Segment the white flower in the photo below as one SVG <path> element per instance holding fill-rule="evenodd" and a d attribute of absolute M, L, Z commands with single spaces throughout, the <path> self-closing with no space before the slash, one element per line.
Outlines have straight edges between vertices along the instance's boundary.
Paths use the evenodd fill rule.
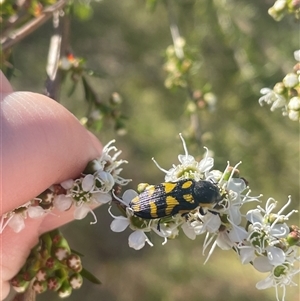
<path fill-rule="evenodd" d="M 97 219 L 91 207 L 95 206 L 99 204 L 104 204 L 110 202 L 112 198 L 110 191 L 112 187 L 110 182 L 113 182 L 111 175 L 105 172 L 100 171 L 95 173 L 95 175 L 89 174 L 85 175 L 80 179 L 64 181 L 61 185 L 66 190 L 66 194 L 61 194 L 56 196 L 53 201 L 54 207 L 61 211 L 65 211 L 70 209 L 73 204 L 75 207 L 73 217 L 79 220 L 85 218 L 89 212 L 94 216 L 94 222 L 90 223 L 96 223 Z"/>
<path fill-rule="evenodd" d="M 111 224 L 110 227 L 113 232 L 123 232 L 128 226 L 135 231 L 129 235 L 128 242 L 130 247 L 136 250 L 143 248 L 146 241 L 150 246 L 154 246 L 153 245 L 148 238 L 145 233 L 151 231 L 151 221 L 148 225 L 146 221 L 142 221 L 140 224 L 140 228 L 136 223 L 133 222 L 133 217 L 130 209 L 127 207 L 126 212 L 127 216 L 117 216 L 113 215 L 110 207 L 108 211 L 114 219 Z M 129 202 L 138 194 L 133 190 L 128 190 L 124 192 L 122 199 L 119 199 L 116 197 L 120 202 L 126 206 L 128 206 Z M 140 220 L 142 219 L 136 218 Z"/>
<path fill-rule="evenodd" d="M 166 170 L 160 167 L 156 161 L 152 159 L 158 168 L 166 174 L 165 179 L 166 182 L 173 182 L 177 181 L 181 179 L 189 179 L 191 178 L 197 181 L 205 179 L 205 175 L 213 166 L 214 162 L 213 158 L 208 156 L 208 151 L 206 148 L 206 153 L 204 159 L 199 162 L 195 160 L 194 156 L 189 155 L 185 142 L 181 134 L 180 133 L 180 137 L 182 141 L 185 154 L 183 155 L 178 155 L 178 159 L 181 164 L 177 165 L 173 165 L 172 169 Z"/>
<path fill-rule="evenodd" d="M 285 222 L 295 210 L 293 210 L 289 213 L 285 215 L 281 214 L 291 202 L 290 196 L 288 201 L 278 213 L 272 213 L 277 204 L 274 199 L 271 198 L 267 200 L 265 210 L 259 206 L 257 209 L 249 210 L 246 215 L 247 220 L 251 223 L 248 229 L 249 235 L 247 239 L 244 243 L 239 245 L 240 252 L 240 256 L 242 263 L 247 263 L 252 262 L 255 269 L 261 272 L 269 272 L 275 269 L 277 272 L 276 267 L 285 266 L 287 261 L 291 263 L 296 260 L 298 260 L 295 255 L 294 249 L 288 246 L 280 248 L 284 242 L 284 240 L 291 231 Z M 259 283 L 260 287 L 271 285 L 272 286 L 276 281 L 271 276 Z"/>
<path fill-rule="evenodd" d="M 295 268 L 291 263 L 285 262 L 284 264 L 274 267 L 270 273 L 265 279 L 260 281 L 256 284 L 256 288 L 262 290 L 262 289 L 266 289 L 272 287 L 274 287 L 276 292 L 276 297 L 277 301 L 283 301 L 285 300 L 286 290 L 286 286 L 297 286 L 297 284 L 292 280 L 294 276 L 300 272 L 300 270 Z M 279 289 L 283 290 L 282 291 L 282 296 L 280 299 L 279 294 Z"/>
<path fill-rule="evenodd" d="M 283 96 L 276 93 L 272 90 L 268 88 L 264 88 L 260 90 L 260 93 L 265 95 L 259 98 L 259 103 L 262 107 L 264 103 L 264 102 L 271 106 L 270 110 L 273 111 L 278 108 L 281 108 L 285 106 L 286 104 L 286 100 Z"/>
<path fill-rule="evenodd" d="M 93 176 L 95 177 L 94 181 L 98 181 L 97 180 L 101 183 L 101 187 L 98 191 L 104 192 L 108 192 L 111 191 L 115 183 L 115 181 L 113 177 L 110 173 L 103 171 L 99 171 Z"/>
<path fill-rule="evenodd" d="M 122 178 L 119 174 L 122 170 L 123 169 L 118 167 L 128 161 L 124 160 L 121 160 L 117 161 L 117 157 L 122 153 L 114 146 L 110 146 L 116 141 L 114 140 L 113 140 L 103 147 L 102 154 L 97 160 L 98 164 L 97 170 L 102 170 L 112 175 L 113 178 L 116 183 L 122 185 L 126 185 L 132 180 Z M 111 151 L 114 151 L 115 153 L 112 157 L 110 154 Z"/>
<path fill-rule="evenodd" d="M 24 229 L 25 225 L 25 221 L 27 217 L 32 218 L 38 218 L 42 216 L 48 212 L 48 210 L 44 209 L 40 206 L 32 204 L 33 202 L 34 204 L 34 199 L 31 204 L 31 202 L 29 202 L 18 208 L 1 216 L 0 221 L 0 235 L 4 230 L 5 229 L 7 225 L 8 226 L 13 229 L 14 232 L 18 233 Z"/>

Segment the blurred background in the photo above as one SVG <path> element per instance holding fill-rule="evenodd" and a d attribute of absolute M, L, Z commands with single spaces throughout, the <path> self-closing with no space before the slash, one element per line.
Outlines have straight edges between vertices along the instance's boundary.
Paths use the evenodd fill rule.
<path fill-rule="evenodd" d="M 291 71 L 296 62 L 292 53 L 299 48 L 299 24 L 289 15 L 280 22 L 274 21 L 267 13 L 269 7 L 275 3 L 271 0 L 185 0 L 169 1 L 180 31 L 195 62 L 188 82 L 195 91 L 214 93 L 217 100 L 214 109 L 196 107 L 195 112 L 186 89 L 178 88 L 167 88 L 164 83 L 167 75 L 164 65 L 166 61 L 166 48 L 173 43 L 169 27 L 170 9 L 160 0 L 155 9 L 149 9 L 150 1 L 126 0 L 105 0 L 92 3 L 93 15 L 87 20 L 71 19 L 71 43 L 74 54 L 87 59 L 86 66 L 100 73 L 98 78 L 89 77 L 89 82 L 100 100 L 106 101 L 114 91 L 122 96 L 121 111 L 126 117 L 126 135 L 118 135 L 110 121 L 106 122 L 99 133 L 95 133 L 104 144 L 113 139 L 117 139 L 116 146 L 123 151 L 120 157 L 129 161 L 121 174 L 126 178 L 131 178 L 132 182 L 126 188 L 135 188 L 140 181 L 155 184 L 163 182 L 164 176 L 150 160 L 153 156 L 163 168 L 168 169 L 178 162 L 177 155 L 184 153 L 177 133 L 184 133 L 190 154 L 200 160 L 204 152 L 203 146 L 208 147 L 215 156 L 215 169 L 224 170 L 228 160 L 234 165 L 241 160 L 240 172 L 249 182 L 253 195 L 264 194 L 263 201 L 272 196 L 282 205 L 286 203 L 288 195 L 292 196 L 293 204 L 290 208 L 299 209 L 299 124 L 283 117 L 280 111 L 270 112 L 269 107 L 259 107 L 260 88 L 272 87 Z M 69 300 L 144 301 L 219 300 L 243 301 L 262 300 L 269 301 L 276 299 L 274 290 L 258 291 L 254 284 L 267 276 L 257 273 L 250 265 L 242 266 L 234 252 L 216 250 L 206 265 L 202 265 L 206 257 L 202 255 L 203 236 L 192 241 L 183 235 L 162 247 L 160 238 L 154 238 L 154 247 L 145 246 L 142 250 L 136 251 L 128 247 L 129 230 L 121 233 L 113 233 L 110 229 L 111 218 L 105 205 L 95 210 L 99 223 L 90 226 L 91 216 L 66 226 L 62 229 L 72 248 L 85 255 L 82 263 L 103 282 L 98 286 L 85 281 L 81 289 L 73 292 Z M 17 69 L 11 81 L 14 89 L 43 92 L 46 78 L 45 68 L 52 26 L 49 22 L 14 47 L 14 61 Z M 62 87 L 60 102 L 79 118 L 85 116 L 88 105 L 83 101 L 84 89 L 80 84 L 70 98 L 67 94 L 72 82 L 67 79 Z M 299 287 L 288 288 L 286 301 L 299 301 Z M 60 300 L 55 294 L 48 293 L 38 296 L 38 300 Z M 291 220 L 299 226 L 299 221 L 296 215 Z"/>

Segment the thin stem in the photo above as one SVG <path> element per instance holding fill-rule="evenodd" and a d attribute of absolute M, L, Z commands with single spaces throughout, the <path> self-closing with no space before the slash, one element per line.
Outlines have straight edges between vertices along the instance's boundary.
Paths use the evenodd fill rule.
<path fill-rule="evenodd" d="M 62 78 L 62 74 L 58 69 L 60 57 L 66 54 L 69 47 L 69 43 L 70 21 L 69 16 L 65 14 L 61 18 L 57 11 L 53 16 L 53 24 L 54 32 L 51 38 L 49 48 L 47 66 L 46 65 L 47 78 L 45 86 L 45 94 L 49 97 L 57 101 L 59 100 L 59 95 L 61 84 Z"/>
<path fill-rule="evenodd" d="M 174 13 L 172 5 L 171 0 L 165 0 L 165 4 L 168 15 L 169 25 L 172 39 L 176 56 L 180 60 L 184 60 L 185 56 L 184 49 L 183 51 L 182 36 L 180 35 L 179 26 L 178 28 L 176 17 Z M 202 134 L 201 125 L 199 121 L 199 118 L 197 113 L 191 113 L 190 116 L 190 131 L 194 136 L 196 140 L 201 141 L 202 141 Z M 193 90 L 194 90 L 191 85 L 188 74 L 186 74 L 186 84 L 187 82 L 186 90 L 188 97 L 194 101 L 195 101 L 194 97 L 193 96 Z"/>
<path fill-rule="evenodd" d="M 184 52 L 181 43 L 181 36 L 179 30 L 174 13 L 173 12 L 172 6 L 170 2 L 170 0 L 166 0 L 166 6 L 168 14 L 169 24 L 171 35 L 173 42 L 174 47 L 176 55 L 178 58 L 179 59 L 184 59 Z"/>
<path fill-rule="evenodd" d="M 31 20 L 15 31 L 6 36 L 1 36 L 1 39 L 2 51 L 4 51 L 10 48 L 23 39 L 38 28 L 48 20 L 51 18 L 54 12 L 61 9 L 66 5 L 67 1 L 68 0 L 60 0 L 54 4 L 53 5 L 46 8 L 45 9 L 40 16 Z"/>

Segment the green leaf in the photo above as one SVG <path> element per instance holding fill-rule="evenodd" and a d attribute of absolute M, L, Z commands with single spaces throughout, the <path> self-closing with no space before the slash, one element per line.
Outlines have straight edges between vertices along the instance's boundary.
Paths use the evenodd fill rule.
<path fill-rule="evenodd" d="M 88 102 L 93 104 L 98 103 L 99 103 L 98 98 L 96 94 L 91 87 L 84 76 L 82 76 L 82 81 L 84 89 L 85 97 L 85 98 Z"/>
<path fill-rule="evenodd" d="M 83 256 L 85 255 L 73 249 L 71 249 L 71 252 L 81 257 L 85 257 Z"/>
<path fill-rule="evenodd" d="M 80 273 L 82 276 L 91 282 L 95 284 L 102 284 L 100 280 L 95 276 L 84 268 L 83 268 L 81 272 Z"/>
<path fill-rule="evenodd" d="M 67 96 L 69 97 L 73 95 L 76 89 L 78 82 L 72 81 L 72 83 L 70 89 L 68 91 Z"/>

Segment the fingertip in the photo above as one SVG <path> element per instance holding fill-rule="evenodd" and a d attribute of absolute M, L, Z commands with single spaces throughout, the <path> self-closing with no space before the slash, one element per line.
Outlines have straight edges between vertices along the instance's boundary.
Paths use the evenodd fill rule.
<path fill-rule="evenodd" d="M 11 85 L 7 79 L 4 75 L 2 71 L 0 69 L 0 93 L 9 93 L 13 92 L 13 89 Z"/>

